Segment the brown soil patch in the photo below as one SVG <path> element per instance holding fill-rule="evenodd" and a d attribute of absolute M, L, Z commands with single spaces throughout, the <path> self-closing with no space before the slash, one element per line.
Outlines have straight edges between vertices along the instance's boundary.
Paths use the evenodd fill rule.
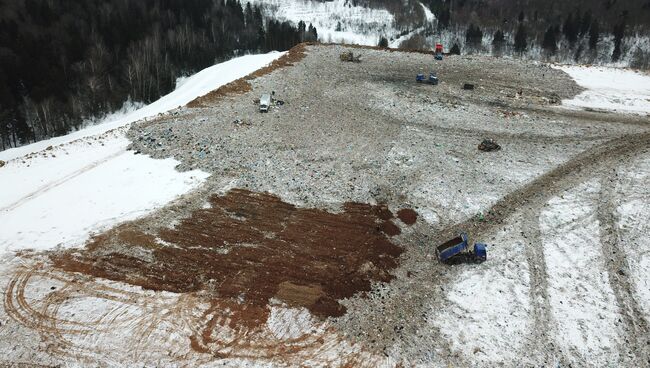
<path fill-rule="evenodd" d="M 409 225 L 414 225 L 417 220 L 418 215 L 417 212 L 412 209 L 402 209 L 397 212 L 398 219 L 399 218 L 404 224 Z"/>
<path fill-rule="evenodd" d="M 322 210 L 297 208 L 272 195 L 240 190 L 233 190 L 223 196 L 210 197 L 211 208 L 198 210 L 174 228 L 158 229 L 155 235 L 146 234 L 130 226 L 122 226 L 94 239 L 83 252 L 69 251 L 52 256 L 55 265 L 63 269 L 141 286 L 148 289 L 178 292 L 205 292 L 213 302 L 212 314 L 218 310 L 229 315 L 219 317 L 233 325 L 255 326 L 266 321 L 269 299 L 276 298 L 290 305 L 306 307 L 316 316 L 341 316 L 346 310 L 338 301 L 361 291 L 369 291 L 373 281 L 389 282 L 393 277 L 389 272 L 397 266 L 402 248 L 390 242 L 389 236 L 399 234 L 400 230 L 391 220 L 394 216 L 386 207 L 346 202 L 341 213 L 332 214 Z M 140 259 L 138 254 L 149 254 L 154 258 Z M 201 339 L 209 342 L 209 335 Z"/>
<path fill-rule="evenodd" d="M 224 97 L 243 94 L 252 90 L 252 85 L 248 82 L 258 77 L 260 77 L 282 68 L 294 65 L 294 63 L 302 60 L 305 56 L 306 43 L 302 43 L 293 47 L 284 55 L 267 66 L 260 69 L 242 78 L 238 79 L 195 99 L 186 105 L 191 108 L 199 108 L 214 104 Z"/>

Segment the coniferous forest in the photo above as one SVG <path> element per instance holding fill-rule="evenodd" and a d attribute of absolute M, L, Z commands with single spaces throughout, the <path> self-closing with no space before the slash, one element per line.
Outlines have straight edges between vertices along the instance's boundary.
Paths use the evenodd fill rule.
<path fill-rule="evenodd" d="M 300 42 L 316 39 L 316 29 L 301 23 L 297 26 L 267 19 L 260 8 L 234 0 L 89 0 L 77 1 L 55 0 L 0 0 L 0 150 L 67 133 L 79 127 L 85 121 L 119 109 L 127 100 L 148 103 L 173 90 L 178 77 L 190 74 L 220 61 L 245 53 L 285 50 Z"/>

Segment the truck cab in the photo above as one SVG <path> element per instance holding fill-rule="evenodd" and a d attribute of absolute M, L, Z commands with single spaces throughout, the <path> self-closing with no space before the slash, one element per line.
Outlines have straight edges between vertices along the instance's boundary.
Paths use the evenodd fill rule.
<path fill-rule="evenodd" d="M 259 108 L 261 113 L 262 112 L 268 112 L 269 109 L 271 104 L 271 98 L 270 94 L 263 94 L 260 99 Z"/>

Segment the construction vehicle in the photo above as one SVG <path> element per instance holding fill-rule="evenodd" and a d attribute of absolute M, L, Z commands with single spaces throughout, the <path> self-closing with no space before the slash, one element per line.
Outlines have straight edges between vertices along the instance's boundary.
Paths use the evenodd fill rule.
<path fill-rule="evenodd" d="M 269 94 L 263 94 L 260 99 L 259 106 L 260 112 L 268 112 L 271 104 L 271 95 Z"/>
<path fill-rule="evenodd" d="M 346 51 L 348 52 L 341 53 L 340 56 L 340 60 L 346 62 L 354 62 L 358 63 L 361 62 L 360 55 L 355 56 L 353 52 L 351 51 Z"/>
<path fill-rule="evenodd" d="M 425 80 L 425 75 L 422 73 L 417 74 L 416 77 L 416 82 L 421 83 L 426 83 L 424 82 L 434 85 L 438 85 L 439 81 L 439 80 L 436 74 L 432 72 L 433 73 L 429 73 L 429 78 Z"/>
<path fill-rule="evenodd" d="M 437 247 L 437 254 L 440 261 L 444 263 L 464 263 L 471 262 L 480 263 L 487 260 L 487 246 L 482 243 L 475 243 L 473 249 L 474 250 L 468 250 L 468 239 L 466 233 L 461 233 L 459 236 L 444 243 Z"/>
<path fill-rule="evenodd" d="M 436 43 L 435 48 L 435 59 L 438 60 L 443 60 L 443 45 L 440 43 Z"/>

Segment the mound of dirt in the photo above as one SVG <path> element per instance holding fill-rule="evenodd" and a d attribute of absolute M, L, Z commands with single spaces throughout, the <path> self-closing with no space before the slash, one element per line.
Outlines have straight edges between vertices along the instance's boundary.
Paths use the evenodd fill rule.
<path fill-rule="evenodd" d="M 186 105 L 191 108 L 199 108 L 214 104 L 224 97 L 229 96 L 233 96 L 246 93 L 252 90 L 252 85 L 248 82 L 254 79 L 268 74 L 276 70 L 292 65 L 305 57 L 306 44 L 302 43 L 295 46 L 284 55 L 267 66 L 260 69 L 242 78 L 238 79 L 195 99 Z"/>
<path fill-rule="evenodd" d="M 342 213 L 333 214 L 323 210 L 298 208 L 272 195 L 232 189 L 227 195 L 210 197 L 211 207 L 197 211 L 173 228 L 160 229 L 154 234 L 147 234 L 130 226 L 122 226 L 97 238 L 81 253 L 68 253 L 53 256 L 54 265 L 66 270 L 129 283 L 149 289 L 183 293 L 202 291 L 226 305 L 238 305 L 229 308 L 235 315 L 230 316 L 233 322 L 253 326 L 266 321 L 269 300 L 275 298 L 289 305 L 305 307 L 317 316 L 342 316 L 346 310 L 338 301 L 361 291 L 369 291 L 373 281 L 389 282 L 393 277 L 389 272 L 396 267 L 403 249 L 390 241 L 389 236 L 398 234 L 400 230 L 392 221 L 394 216 L 386 207 L 347 202 Z"/>

